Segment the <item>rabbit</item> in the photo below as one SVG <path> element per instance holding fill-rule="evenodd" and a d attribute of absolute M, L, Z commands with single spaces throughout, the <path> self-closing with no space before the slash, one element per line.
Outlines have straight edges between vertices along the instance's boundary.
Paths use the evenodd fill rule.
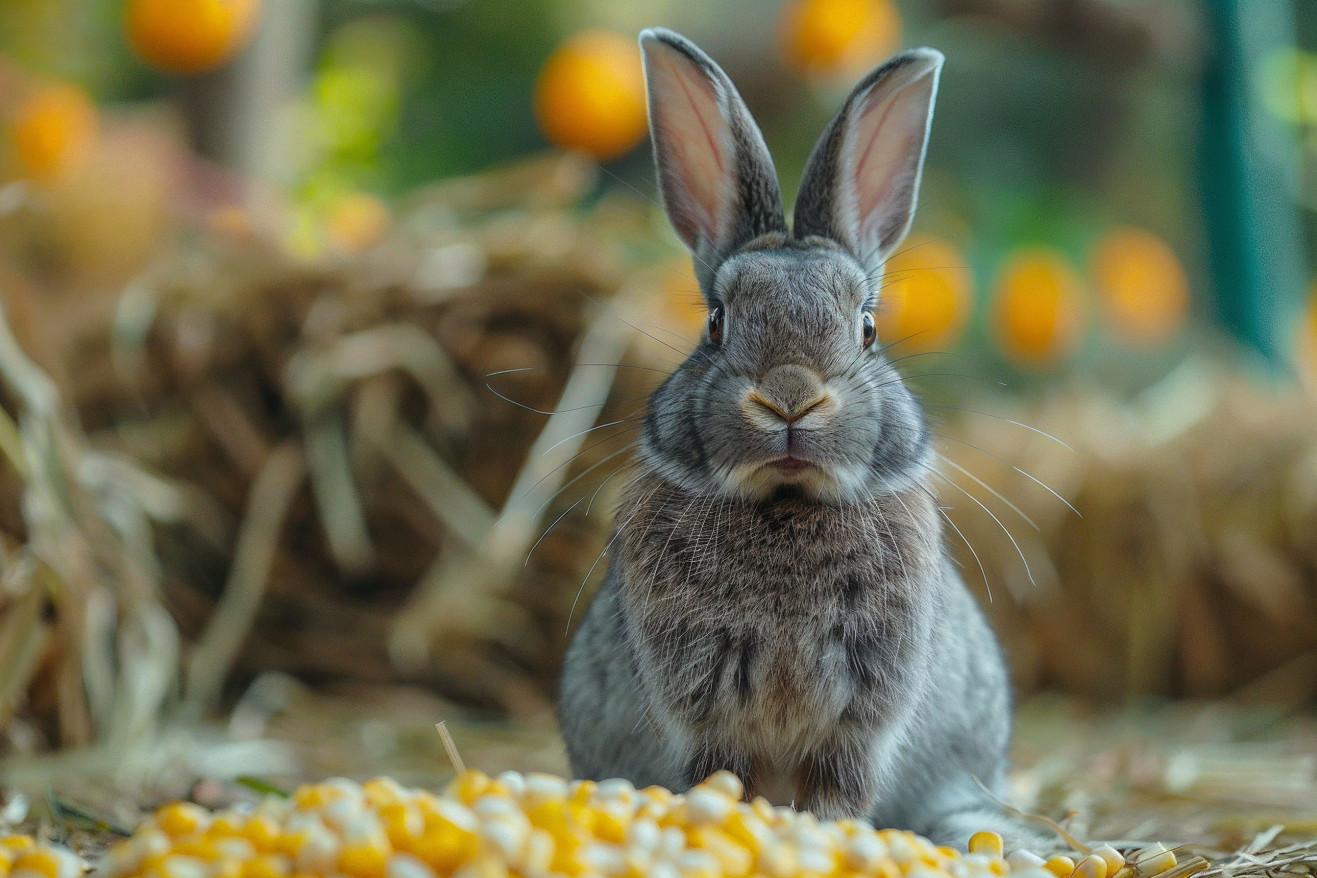
<path fill-rule="evenodd" d="M 973 830 L 997 829 L 1011 844 L 1038 841 L 999 807 L 1013 708 L 1000 646 L 943 548 L 939 503 L 930 485 L 933 455 L 922 409 L 874 340 L 882 266 L 912 224 L 943 55 L 928 47 L 903 52 L 863 77 L 822 135 L 808 161 L 789 230 L 774 167 L 761 133 L 728 76 L 694 44 L 672 31 L 653 27 L 640 34 L 659 187 L 666 213 L 693 260 L 709 316 L 696 350 L 652 394 L 632 478 L 620 499 L 607 575 L 565 654 L 558 715 L 574 776 L 685 790 L 722 768 L 741 778 L 746 794 L 811 811 L 821 819 L 864 818 L 964 849 Z"/>

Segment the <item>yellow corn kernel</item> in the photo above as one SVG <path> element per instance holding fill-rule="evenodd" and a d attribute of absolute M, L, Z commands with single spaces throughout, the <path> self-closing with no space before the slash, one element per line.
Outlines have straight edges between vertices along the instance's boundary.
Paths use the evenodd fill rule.
<path fill-rule="evenodd" d="M 423 834 L 426 822 L 420 811 L 398 801 L 391 801 L 381 806 L 378 813 L 379 819 L 393 847 L 398 850 L 406 850 L 415 839 Z"/>
<path fill-rule="evenodd" d="M 23 850 L 16 859 L 12 867 L 12 872 L 31 872 L 46 878 L 60 878 L 60 860 L 52 850 L 32 845 Z"/>
<path fill-rule="evenodd" d="M 971 853 L 981 853 L 1000 858 L 1004 853 L 1004 844 L 1001 835 L 993 831 L 981 831 L 973 834 L 969 840 L 968 849 Z M 954 851 L 950 854 L 954 856 Z"/>
<path fill-rule="evenodd" d="M 1139 876 L 1154 876 L 1173 868 L 1178 864 L 1175 854 L 1159 842 L 1136 852 L 1132 858 L 1134 869 Z"/>
<path fill-rule="evenodd" d="M 338 861 L 339 871 L 351 878 L 384 878 L 392 851 L 376 843 L 365 842 L 346 845 L 340 853 Z"/>
<path fill-rule="evenodd" d="M 19 851 L 31 848 L 35 846 L 35 840 L 28 835 L 11 834 L 0 838 L 0 845 L 12 851 Z"/>
<path fill-rule="evenodd" d="M 341 793 L 319 784 L 305 785 L 297 789 L 292 796 L 292 801 L 296 807 L 306 810 L 314 810 L 322 808 Z"/>
<path fill-rule="evenodd" d="M 730 771 L 720 770 L 709 777 L 702 785 L 733 800 L 740 800 L 744 795 L 744 786 L 739 777 Z"/>
<path fill-rule="evenodd" d="M 492 857 L 479 857 L 466 864 L 454 874 L 453 878 L 510 878 L 506 864 Z"/>
<path fill-rule="evenodd" d="M 630 812 L 622 807 L 606 805 L 594 810 L 594 834 L 600 840 L 616 844 L 620 844 L 624 841 L 631 822 Z"/>
<path fill-rule="evenodd" d="M 568 824 L 579 827 L 589 834 L 594 832 L 597 820 L 597 812 L 584 803 L 572 801 L 567 804 L 566 815 Z"/>
<path fill-rule="evenodd" d="M 691 833 L 690 840 L 694 848 L 707 851 L 714 857 L 722 874 L 731 878 L 742 878 L 749 873 L 754 864 L 754 856 L 746 847 L 729 834 L 718 827 L 710 826 L 700 826 Z"/>
<path fill-rule="evenodd" d="M 597 785 L 594 781 L 586 779 L 574 782 L 568 798 L 572 803 L 587 804 L 594 795 L 597 789 Z"/>
<path fill-rule="evenodd" d="M 259 852 L 267 853 L 275 851 L 281 830 L 278 824 L 270 817 L 264 814 L 256 813 L 247 818 L 242 824 L 237 834 L 251 843 Z"/>
<path fill-rule="evenodd" d="M 534 828 L 531 832 L 527 840 L 520 871 L 528 875 L 542 875 L 550 871 L 555 853 L 555 842 L 553 837 L 548 831 L 541 828 Z"/>
<path fill-rule="evenodd" d="M 406 802 L 409 796 L 406 788 L 390 777 L 377 777 L 362 783 L 362 791 L 367 802 L 372 805 L 379 807 Z"/>
<path fill-rule="evenodd" d="M 760 852 L 756 863 L 758 870 L 771 878 L 789 878 L 799 871 L 795 853 L 791 846 L 782 841 L 773 841 Z"/>
<path fill-rule="evenodd" d="M 764 847 L 771 838 L 771 831 L 764 821 L 750 809 L 739 808 L 730 815 L 722 828 L 732 837 L 748 849 L 756 852 Z"/>
<path fill-rule="evenodd" d="M 1075 864 L 1072 858 L 1062 855 L 1058 855 L 1047 860 L 1044 864 L 1044 868 L 1058 878 L 1069 878 L 1073 873 L 1075 868 Z"/>
<path fill-rule="evenodd" d="M 6 847 L 0 846 L 0 875 L 7 875 L 17 854 L 17 853 Z"/>
<path fill-rule="evenodd" d="M 246 861 L 241 865 L 240 878 L 286 878 L 292 871 L 291 864 L 286 857 L 276 854 L 261 854 L 254 858 Z"/>
<path fill-rule="evenodd" d="M 765 797 L 755 797 L 750 804 L 754 814 L 770 826 L 774 825 L 777 821 L 777 815 L 774 807 Z"/>
<path fill-rule="evenodd" d="M 478 771 L 467 771 L 456 777 L 446 790 L 446 794 L 453 796 L 463 803 L 469 805 L 482 795 L 486 793 L 493 782 L 487 775 Z"/>
<path fill-rule="evenodd" d="M 177 854 L 172 854 L 164 859 L 161 869 L 162 878 L 208 878 L 211 870 L 208 862 L 196 857 Z"/>
<path fill-rule="evenodd" d="M 1125 865 L 1125 859 L 1123 855 L 1110 845 L 1105 844 L 1093 849 L 1092 853 L 1102 858 L 1107 866 L 1107 874 L 1113 876 Z"/>
<path fill-rule="evenodd" d="M 682 878 L 720 878 L 718 860 L 707 851 L 691 849 L 686 851 L 679 855 L 675 864 Z"/>
<path fill-rule="evenodd" d="M 1107 878 L 1108 867 L 1105 859 L 1097 855 L 1091 854 L 1081 859 L 1076 866 L 1073 878 Z"/>
<path fill-rule="evenodd" d="M 718 823 L 724 822 L 735 808 L 736 801 L 710 787 L 701 786 L 693 789 L 686 795 L 687 816 L 690 822 L 695 824 Z"/>

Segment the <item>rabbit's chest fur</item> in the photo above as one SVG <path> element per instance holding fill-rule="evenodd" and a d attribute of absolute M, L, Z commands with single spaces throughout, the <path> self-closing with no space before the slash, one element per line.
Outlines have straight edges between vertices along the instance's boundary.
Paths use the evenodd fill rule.
<path fill-rule="evenodd" d="M 770 759 L 782 758 L 837 727 L 870 733 L 905 702 L 921 671 L 940 588 L 942 559 L 936 509 L 926 492 L 915 490 L 860 506 L 839 507 L 793 499 L 756 503 L 687 495 L 656 477 L 641 478 L 629 488 L 619 515 L 622 597 L 640 681 L 665 706 L 670 734 L 734 738 Z"/>

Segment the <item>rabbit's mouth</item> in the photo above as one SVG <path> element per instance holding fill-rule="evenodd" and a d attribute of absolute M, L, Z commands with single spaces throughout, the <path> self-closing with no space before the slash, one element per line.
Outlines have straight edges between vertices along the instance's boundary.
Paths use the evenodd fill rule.
<path fill-rule="evenodd" d="M 810 461 L 790 455 L 769 462 L 771 467 L 785 473 L 795 473 L 815 465 Z"/>

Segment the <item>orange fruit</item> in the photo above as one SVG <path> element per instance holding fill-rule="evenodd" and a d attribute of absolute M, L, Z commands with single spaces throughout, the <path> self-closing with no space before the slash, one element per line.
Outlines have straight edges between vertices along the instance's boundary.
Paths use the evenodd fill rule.
<path fill-rule="evenodd" d="M 354 253 L 364 252 L 377 245 L 383 238 L 388 226 L 390 217 L 388 208 L 378 197 L 362 192 L 354 192 L 338 198 L 329 208 L 326 218 L 326 233 L 329 240 L 340 249 Z"/>
<path fill-rule="evenodd" d="M 19 106 L 13 119 L 11 137 L 19 171 L 23 176 L 44 182 L 69 174 L 82 166 L 94 146 L 97 129 L 97 116 L 95 107 L 86 93 L 78 87 L 67 84 L 58 84 L 38 90 Z"/>
<path fill-rule="evenodd" d="M 661 270 L 660 284 L 661 290 L 660 318 L 664 326 L 684 338 L 693 340 L 699 337 L 707 318 L 708 310 L 689 260 L 678 257 L 664 265 Z"/>
<path fill-rule="evenodd" d="M 534 109 L 540 128 L 549 141 L 563 148 L 584 151 L 602 160 L 616 158 L 630 151 L 643 139 L 647 131 L 645 88 L 639 49 L 633 38 L 601 29 L 578 33 L 552 53 L 539 73 L 534 93 Z"/>
<path fill-rule="evenodd" d="M 972 286 L 968 267 L 961 253 L 947 241 L 936 239 L 925 239 L 906 246 L 886 263 L 876 316 L 879 340 L 886 345 L 900 345 L 900 354 L 944 348 L 957 340 L 967 323 L 971 308 Z"/>
<path fill-rule="evenodd" d="M 1189 309 L 1190 292 L 1187 274 L 1171 247 L 1159 237 L 1143 229 L 1125 226 L 1110 231 L 1100 240 L 1091 257 L 1090 267 L 1092 278 L 1106 317 L 1129 341 L 1150 345 L 1165 341 L 1184 323 Z"/>
<path fill-rule="evenodd" d="M 128 40 L 137 54 L 150 64 L 168 72 L 188 74 L 203 72 L 221 66 L 245 46 L 255 29 L 262 11 L 262 0 L 129 0 L 125 9 L 124 25 Z"/>
<path fill-rule="evenodd" d="M 1074 349 L 1081 339 L 1084 323 L 1084 295 L 1082 283 L 1076 271 L 1063 255 L 1047 247 L 1030 247 L 1019 251 L 1010 257 L 1000 270 L 995 286 L 992 318 L 995 335 L 1002 350 L 1011 359 L 1024 366 L 1043 366 L 1057 362 Z"/>
<path fill-rule="evenodd" d="M 900 14 L 893 0 L 790 0 L 781 8 L 779 33 L 784 60 L 794 70 L 804 75 L 849 76 L 875 65 L 893 53 L 902 43 L 902 24 Z"/>

